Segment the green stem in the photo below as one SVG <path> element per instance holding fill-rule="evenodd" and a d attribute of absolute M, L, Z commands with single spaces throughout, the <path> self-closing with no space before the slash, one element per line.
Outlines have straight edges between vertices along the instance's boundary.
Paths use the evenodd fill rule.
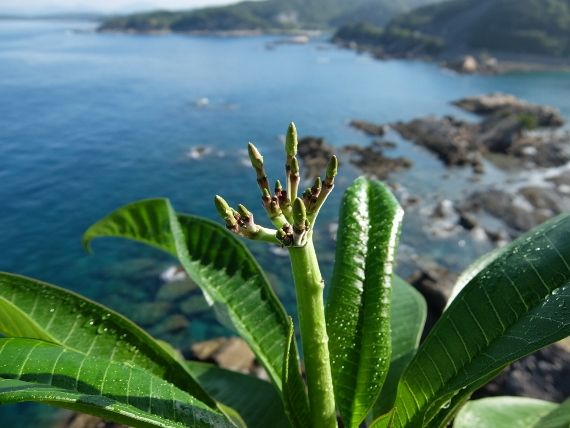
<path fill-rule="evenodd" d="M 248 235 L 244 236 L 250 239 L 267 242 L 274 244 L 281 244 L 279 240 L 276 237 L 276 230 L 258 226 L 256 231 Z"/>
<path fill-rule="evenodd" d="M 310 235 L 307 244 L 303 247 L 290 247 L 290 256 L 296 291 L 301 337 L 304 353 L 305 369 L 307 380 L 312 422 L 312 428 L 337 428 L 334 397 L 324 310 L 323 294 L 324 286 L 311 236 Z"/>

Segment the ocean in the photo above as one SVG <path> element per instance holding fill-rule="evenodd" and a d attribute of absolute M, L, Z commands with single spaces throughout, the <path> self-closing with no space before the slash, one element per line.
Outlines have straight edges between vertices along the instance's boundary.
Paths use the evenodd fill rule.
<path fill-rule="evenodd" d="M 435 64 L 406 61 L 380 61 L 332 46 L 324 37 L 305 45 L 283 45 L 267 49 L 279 36 L 262 36 L 241 38 L 99 34 L 93 31 L 95 23 L 67 21 L 0 20 L 0 270 L 35 277 L 79 292 L 137 318 L 142 304 L 152 301 L 161 284 L 159 274 L 174 263 L 168 256 L 132 243 L 116 240 L 94 242 L 94 255 L 84 253 L 79 238 L 89 225 L 121 205 L 138 199 L 162 196 L 170 198 L 178 211 L 216 218 L 212 197 L 219 193 L 234 205 L 245 203 L 259 219 L 263 218 L 255 182 L 255 174 L 247 164 L 246 143 L 253 140 L 265 156 L 270 177 L 282 178 L 282 139 L 289 122 L 294 120 L 301 136 L 320 136 L 337 149 L 348 144 L 366 145 L 373 140 L 348 126 L 352 118 L 384 123 L 432 114 L 475 118 L 455 109 L 449 102 L 464 96 L 500 91 L 559 108 L 566 118 L 570 117 L 570 75 L 563 73 L 524 73 L 496 76 L 462 76 L 443 70 Z M 412 169 L 391 175 L 390 181 L 427 200 L 453 197 L 471 188 L 506 178 L 505 173 L 489 166 L 481 183 L 472 183 L 470 171 L 448 170 L 429 153 L 390 133 L 387 138 L 398 143 L 389 155 L 407 157 L 414 163 Z M 402 232 L 402 244 L 457 271 L 490 248 L 486 243 L 466 247 L 460 236 L 434 242 L 426 238 L 418 214 L 410 214 Z M 316 234 L 325 276 L 330 275 L 334 246 L 332 231 L 342 191 L 360 173 L 345 162 L 341 167 L 337 188 L 322 214 Z M 290 312 L 294 312 L 293 289 L 289 278 L 287 258 L 258 243 L 250 247 L 270 273 L 270 277 Z M 188 328 L 175 334 L 158 334 L 185 350 L 190 342 L 230 333 L 210 315 L 202 313 L 191 319 Z M 2 426 L 34 427 L 44 425 L 55 414 L 31 405 L 0 407 Z M 196 147 L 207 147 L 203 156 L 197 156 Z"/>

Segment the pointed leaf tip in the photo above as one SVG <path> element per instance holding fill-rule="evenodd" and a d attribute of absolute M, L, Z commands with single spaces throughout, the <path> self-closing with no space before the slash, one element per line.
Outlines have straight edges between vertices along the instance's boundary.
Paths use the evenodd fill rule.
<path fill-rule="evenodd" d="M 87 231 L 82 238 L 81 242 L 83 248 L 86 253 L 91 254 L 93 253 L 91 245 L 91 238 L 89 237 Z"/>

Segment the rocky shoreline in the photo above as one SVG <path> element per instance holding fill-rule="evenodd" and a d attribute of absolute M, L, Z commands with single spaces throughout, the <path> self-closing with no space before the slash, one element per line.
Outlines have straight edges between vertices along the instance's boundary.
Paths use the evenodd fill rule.
<path fill-rule="evenodd" d="M 562 212 L 570 210 L 570 134 L 563 128 L 564 120 L 559 112 L 551 107 L 532 104 L 506 94 L 488 94 L 454 101 L 453 105 L 465 112 L 473 114 L 478 120 L 469 121 L 451 116 L 418 118 L 405 122 L 381 123 L 353 120 L 347 124 L 370 140 L 368 145 L 349 144 L 334 150 L 322 137 L 308 136 L 300 140 L 299 155 L 304 165 L 305 180 L 312 180 L 320 173 L 334 151 L 338 154 L 341 163 L 350 164 L 357 172 L 387 181 L 407 212 L 407 217 L 414 226 L 413 233 L 405 235 L 398 254 L 398 272 L 420 291 L 428 301 L 428 319 L 424 336 L 441 315 L 451 295 L 459 271 L 446 261 L 448 252 L 422 254 L 415 244 L 421 239 L 437 249 L 441 242 L 463 243 L 458 248 L 467 248 L 483 243 L 487 251 L 506 244 L 529 229 Z M 211 307 L 198 288 L 179 267 L 172 266 L 161 272 L 159 285 L 151 291 L 153 301 L 138 301 L 129 315 L 152 334 L 165 339 L 189 331 L 189 318 L 215 322 Z M 512 365 L 493 381 L 474 394 L 476 398 L 497 395 L 521 395 L 559 402 L 570 395 L 570 345 L 567 341 L 551 346 Z M 471 174 L 472 181 L 453 197 L 441 191 L 437 198 L 406 188 L 400 177 L 419 167 L 406 157 L 391 155 L 402 143 L 417 146 L 425 156 L 440 160 L 442 173 L 453 180 L 461 173 Z M 222 337 L 193 344 L 179 350 L 186 359 L 204 361 L 267 380 L 267 375 L 245 342 L 239 338 Z M 87 428 L 119 428 L 90 416 L 64 413 L 58 427 Z M 495 168 L 505 173 L 502 180 L 484 180 Z M 333 240 L 338 225 L 331 223 L 325 227 Z M 201 156 L 190 160 L 195 161 L 215 154 L 199 149 Z"/>
<path fill-rule="evenodd" d="M 502 74 L 518 72 L 570 72 L 570 63 L 561 61 L 557 58 L 526 56 L 506 56 L 498 54 L 493 56 L 470 53 L 448 55 L 444 57 L 411 51 L 404 51 L 396 53 L 388 53 L 376 46 L 333 38 L 330 42 L 340 48 L 353 50 L 359 53 L 366 53 L 379 60 L 416 60 L 437 63 L 443 68 L 462 74 Z M 270 42 L 266 47 L 271 49 L 280 44 L 306 44 L 310 39 L 321 36 L 323 32 L 319 30 L 303 29 L 252 29 L 230 30 L 206 30 L 174 31 L 170 29 L 148 29 L 114 28 L 101 27 L 95 30 L 99 33 L 159 36 L 178 34 L 190 36 L 231 38 L 238 37 L 279 36 L 283 38 L 275 42 Z M 303 37 L 307 41 L 297 42 L 298 37 Z"/>
<path fill-rule="evenodd" d="M 412 49 L 393 50 L 387 51 L 380 46 L 334 37 L 330 41 L 340 48 L 352 50 L 361 54 L 367 54 L 380 61 L 401 60 L 422 61 L 437 64 L 443 68 L 461 74 L 472 74 L 497 75 L 511 73 L 550 72 L 570 72 L 570 61 L 554 57 L 530 55 L 513 55 L 498 53 L 491 55 L 474 52 L 434 53 L 430 54 L 422 50 L 417 51 Z"/>
<path fill-rule="evenodd" d="M 427 215 L 432 219 L 445 219 L 458 226 L 471 231 L 482 226 L 486 234 L 493 242 L 502 242 L 515 237 L 553 216 L 570 209 L 570 132 L 560 129 L 565 121 L 556 109 L 526 102 L 510 95 L 496 93 L 462 99 L 452 102 L 456 107 L 479 116 L 480 122 L 470 122 L 450 116 L 439 117 L 431 116 L 388 124 L 369 124 L 364 127 L 390 128 L 399 134 L 402 138 L 426 149 L 434 155 L 448 168 L 470 167 L 476 177 L 485 174 L 485 164 L 490 164 L 511 174 L 509 182 L 492 184 L 483 188 L 474 190 L 464 195 L 464 200 L 449 203 L 453 207 L 446 209 L 436 205 Z M 358 149 L 369 154 L 378 142 L 373 142 L 369 147 Z M 375 166 L 369 164 L 359 169 L 368 174 L 368 169 L 375 170 Z M 364 156 L 365 161 L 374 162 L 373 156 Z M 486 217 L 493 217 L 493 222 L 486 221 Z M 501 229 L 501 234 L 492 227 Z M 485 225 L 492 222 L 493 227 Z"/>
<path fill-rule="evenodd" d="M 453 105 L 466 112 L 474 114 L 480 120 L 471 122 L 451 116 L 418 118 L 410 121 L 385 124 L 352 121 L 350 125 L 375 139 L 366 147 L 359 147 L 364 165 L 353 164 L 365 175 L 387 177 L 402 205 L 408 208 L 408 215 L 415 218 L 433 243 L 456 239 L 466 247 L 485 241 L 490 248 L 502 246 L 544 221 L 570 209 L 570 133 L 563 128 L 564 120 L 559 112 L 551 107 L 532 104 L 506 94 L 488 94 L 454 101 Z M 390 159 L 378 162 L 370 155 L 381 142 L 376 139 L 392 131 L 397 133 L 401 138 L 425 149 L 442 162 L 442 166 L 452 178 L 460 170 L 471 168 L 475 182 L 454 199 L 422 200 L 423 195 L 402 192 L 397 167 L 385 175 L 383 170 L 394 162 Z M 551 346 L 512 365 L 502 374 L 475 394 L 476 398 L 492 395 L 522 395 L 560 402 L 570 394 L 570 345 L 567 341 Z M 404 243 L 399 253 L 400 273 L 423 294 L 428 302 L 428 317 L 426 332 L 441 314 L 451 294 L 458 271 L 453 271 L 430 255 L 420 255 Z M 496 169 L 503 171 L 505 179 L 499 182 L 492 180 L 477 184 L 488 173 L 485 169 Z"/>
<path fill-rule="evenodd" d="M 415 119 L 409 122 L 398 122 L 389 125 L 404 138 L 424 147 L 435 154 L 448 166 L 459 166 L 470 165 L 478 174 L 483 172 L 481 158 L 493 154 L 508 157 L 525 167 L 548 167 L 564 165 L 570 160 L 570 150 L 567 145 L 570 140 L 570 133 L 556 131 L 565 124 L 563 119 L 558 111 L 552 108 L 528 103 L 509 95 L 495 93 L 476 97 L 466 98 L 455 101 L 453 105 L 467 112 L 477 114 L 481 119 L 479 123 L 470 122 L 450 116 L 439 117 L 431 116 Z"/>

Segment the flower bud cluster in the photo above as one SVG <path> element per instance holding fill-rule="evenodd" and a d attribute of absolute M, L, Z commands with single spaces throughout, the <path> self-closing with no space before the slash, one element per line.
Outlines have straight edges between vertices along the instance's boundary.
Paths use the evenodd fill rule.
<path fill-rule="evenodd" d="M 218 212 L 225 222 L 228 229 L 241 236 L 251 239 L 277 243 L 286 247 L 297 247 L 304 246 L 311 235 L 311 231 L 319 211 L 334 186 L 334 181 L 338 168 L 338 162 L 336 155 L 332 157 L 327 168 L 324 182 L 318 176 L 313 185 L 304 192 L 301 197 L 297 197 L 298 187 L 300 182 L 299 163 L 297 157 L 298 140 L 296 127 L 292 122 L 288 128 L 285 142 L 286 162 L 285 166 L 286 180 L 286 189 L 282 186 L 280 181 L 276 180 L 273 196 L 270 191 L 268 178 L 265 171 L 263 157 L 259 151 L 252 143 L 248 143 L 248 152 L 252 166 L 256 173 L 257 182 L 261 192 L 262 204 L 269 218 L 277 229 L 268 229 L 255 224 L 253 214 L 243 205 L 238 205 L 238 210 L 232 209 L 222 197 L 216 195 L 215 202 Z"/>

